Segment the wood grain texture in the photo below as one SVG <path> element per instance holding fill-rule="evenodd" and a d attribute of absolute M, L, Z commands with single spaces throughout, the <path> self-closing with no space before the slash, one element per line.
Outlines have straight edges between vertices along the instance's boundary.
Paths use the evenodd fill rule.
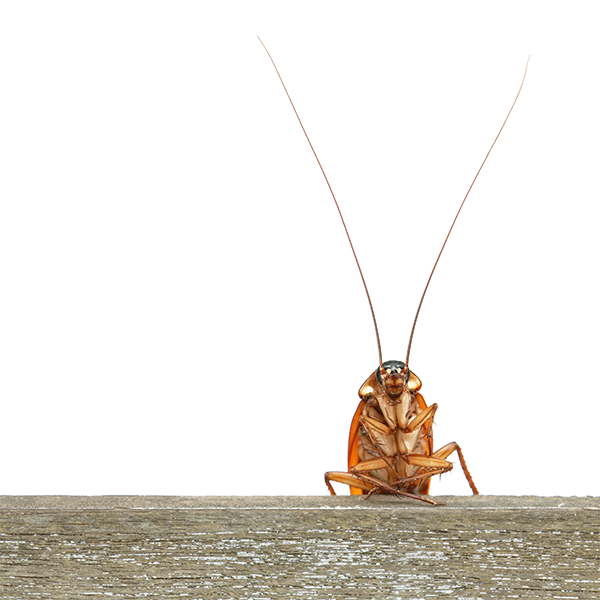
<path fill-rule="evenodd" d="M 60 497 L 0 497 L 0 598 L 78 598 L 83 597 L 228 599 L 289 598 L 307 599 L 422 598 L 527 598 L 580 599 L 600 598 L 600 498 L 445 497 L 446 506 L 433 507 L 391 498 L 345 497 L 290 498 Z"/>

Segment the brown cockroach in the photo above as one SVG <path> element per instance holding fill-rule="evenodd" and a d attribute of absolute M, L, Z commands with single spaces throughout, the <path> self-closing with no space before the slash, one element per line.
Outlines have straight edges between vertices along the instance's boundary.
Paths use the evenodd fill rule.
<path fill-rule="evenodd" d="M 372 303 L 361 268 L 339 206 L 327 177 L 271 55 L 259 38 L 273 65 L 326 181 L 338 211 L 364 286 L 374 323 L 379 356 L 379 366 L 359 389 L 360 402 L 351 423 L 348 450 L 348 472 L 333 471 L 325 473 L 325 482 L 331 494 L 335 495 L 331 481 L 347 484 L 352 495 L 390 494 L 409 497 L 433 504 L 439 504 L 422 496 L 429 493 L 431 477 L 451 471 L 453 464 L 446 459 L 456 451 L 465 476 L 474 495 L 479 494 L 465 461 L 462 450 L 456 442 L 450 443 L 434 452 L 432 429 L 434 416 L 439 405 L 435 404 L 428 406 L 420 393 L 421 381 L 408 367 L 411 347 L 417 321 L 427 289 L 455 223 L 469 194 L 503 129 L 516 103 L 524 83 L 529 59 L 518 92 L 504 121 L 462 201 L 435 262 L 418 305 L 409 340 L 405 361 L 383 361 L 378 328 Z"/>

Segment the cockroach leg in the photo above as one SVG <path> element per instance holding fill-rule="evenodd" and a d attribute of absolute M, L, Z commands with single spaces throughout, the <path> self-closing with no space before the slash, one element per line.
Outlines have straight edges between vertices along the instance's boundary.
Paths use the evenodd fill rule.
<path fill-rule="evenodd" d="M 378 488 L 374 488 L 368 492 L 365 497 L 365 500 L 369 499 L 372 495 L 376 493 L 377 489 Z"/>
<path fill-rule="evenodd" d="M 403 496 L 422 501 L 429 504 L 437 506 L 445 506 L 445 503 L 441 502 L 436 502 L 425 497 L 405 492 L 399 491 L 395 495 L 400 498 Z"/>
<path fill-rule="evenodd" d="M 462 469 L 465 476 L 474 495 L 480 495 L 469 471 L 462 451 L 460 447 L 455 441 L 444 446 L 432 454 L 433 457 L 444 459 L 446 458 L 455 451 L 457 452 Z"/>
<path fill-rule="evenodd" d="M 376 458 L 373 459 L 362 461 L 352 467 L 353 472 L 357 472 L 377 470 L 377 469 L 386 468 L 386 466 L 390 466 L 389 459 L 387 460 L 384 458 Z"/>
<path fill-rule="evenodd" d="M 395 464 L 398 452 L 394 437 L 392 435 L 393 431 L 379 421 L 363 416 L 359 421 L 363 426 L 374 448 L 379 455 L 379 459 L 373 459 L 365 461 L 361 461 L 350 468 L 350 472 L 360 477 L 362 471 L 366 470 L 371 471 L 387 467 L 396 478 L 401 478 L 396 469 Z M 366 463 L 367 468 L 363 467 Z M 372 467 L 368 468 L 369 463 Z"/>
<path fill-rule="evenodd" d="M 453 466 L 452 463 L 442 458 L 437 457 L 435 453 L 433 455 L 429 456 L 421 454 L 411 454 L 403 455 L 402 458 L 407 464 L 420 467 L 431 468 L 439 468 L 451 470 Z"/>
<path fill-rule="evenodd" d="M 382 481 L 365 474 L 357 475 L 345 472 L 327 472 L 325 475 L 325 482 L 331 494 L 336 496 L 336 494 L 330 482 L 333 481 L 361 489 L 367 492 L 367 497 L 380 491 L 385 491 L 385 493 L 401 497 L 403 496 L 422 501 L 429 504 L 436 505 L 443 505 L 443 503 L 437 502 L 421 496 L 400 490 L 393 486 Z M 422 475 L 420 478 L 428 477 L 430 475 Z"/>
<path fill-rule="evenodd" d="M 336 494 L 330 482 L 333 481 L 358 488 L 368 492 L 375 489 L 372 485 L 364 481 L 362 477 L 348 472 L 327 472 L 325 475 L 325 482 L 332 496 Z"/>
<path fill-rule="evenodd" d="M 430 418 L 433 424 L 433 418 L 439 406 L 435 403 L 429 406 L 409 422 L 407 426 L 402 430 L 405 432 L 410 432 L 414 431 L 426 421 Z"/>
<path fill-rule="evenodd" d="M 425 497 L 398 489 L 389 484 L 362 473 L 361 476 L 368 483 L 372 483 L 374 487 L 383 491 L 389 494 L 395 495 L 399 497 L 403 496 L 419 500 L 434 505 L 442 504 L 426 498 Z"/>
<path fill-rule="evenodd" d="M 452 469 L 443 468 L 438 469 L 433 469 L 426 472 L 419 473 L 415 475 L 405 478 L 401 478 L 390 483 L 391 486 L 404 485 L 404 484 L 425 479 L 430 478 L 437 475 L 441 475 L 447 472 Z"/>
<path fill-rule="evenodd" d="M 386 425 L 375 419 L 363 415 L 360 419 L 360 424 L 362 425 L 375 449 L 378 453 L 380 457 L 392 471 L 396 472 L 393 463 L 389 458 L 397 455 L 398 451 L 395 443 L 395 439 L 392 435 L 393 431 Z"/>

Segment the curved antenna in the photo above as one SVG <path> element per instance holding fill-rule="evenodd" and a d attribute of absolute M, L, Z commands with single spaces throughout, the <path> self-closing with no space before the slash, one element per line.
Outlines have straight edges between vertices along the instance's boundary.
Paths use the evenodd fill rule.
<path fill-rule="evenodd" d="M 314 148 L 309 138 L 296 109 L 273 59 L 259 36 L 257 36 L 259 40 L 269 57 L 275 69 L 298 120 L 306 138 L 316 159 L 328 186 L 334 201 L 343 225 L 345 231 L 364 286 L 372 316 L 376 334 L 380 367 L 383 364 L 380 340 L 378 328 L 373 307 L 364 276 L 361 268 L 348 231 L 339 206 L 331 186 Z"/>
<path fill-rule="evenodd" d="M 423 294 L 420 300 L 413 324 L 409 340 L 405 364 L 408 368 L 409 359 L 415 328 L 424 298 L 435 270 L 457 219 L 470 192 L 495 144 L 499 137 L 517 101 L 524 83 L 527 71 L 528 63 L 530 57 L 528 57 L 525 70 L 522 81 L 514 101 L 498 133 L 486 155 L 461 204 L 458 210 L 450 228 L 427 281 Z"/>

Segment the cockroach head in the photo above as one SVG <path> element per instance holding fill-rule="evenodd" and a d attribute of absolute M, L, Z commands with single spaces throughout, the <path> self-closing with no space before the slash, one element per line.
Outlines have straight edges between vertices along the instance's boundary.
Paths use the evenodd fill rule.
<path fill-rule="evenodd" d="M 377 379 L 384 389 L 385 392 L 391 400 L 398 400 L 406 388 L 406 385 L 410 377 L 410 372 L 403 361 L 385 361 L 381 367 L 377 369 Z"/>

